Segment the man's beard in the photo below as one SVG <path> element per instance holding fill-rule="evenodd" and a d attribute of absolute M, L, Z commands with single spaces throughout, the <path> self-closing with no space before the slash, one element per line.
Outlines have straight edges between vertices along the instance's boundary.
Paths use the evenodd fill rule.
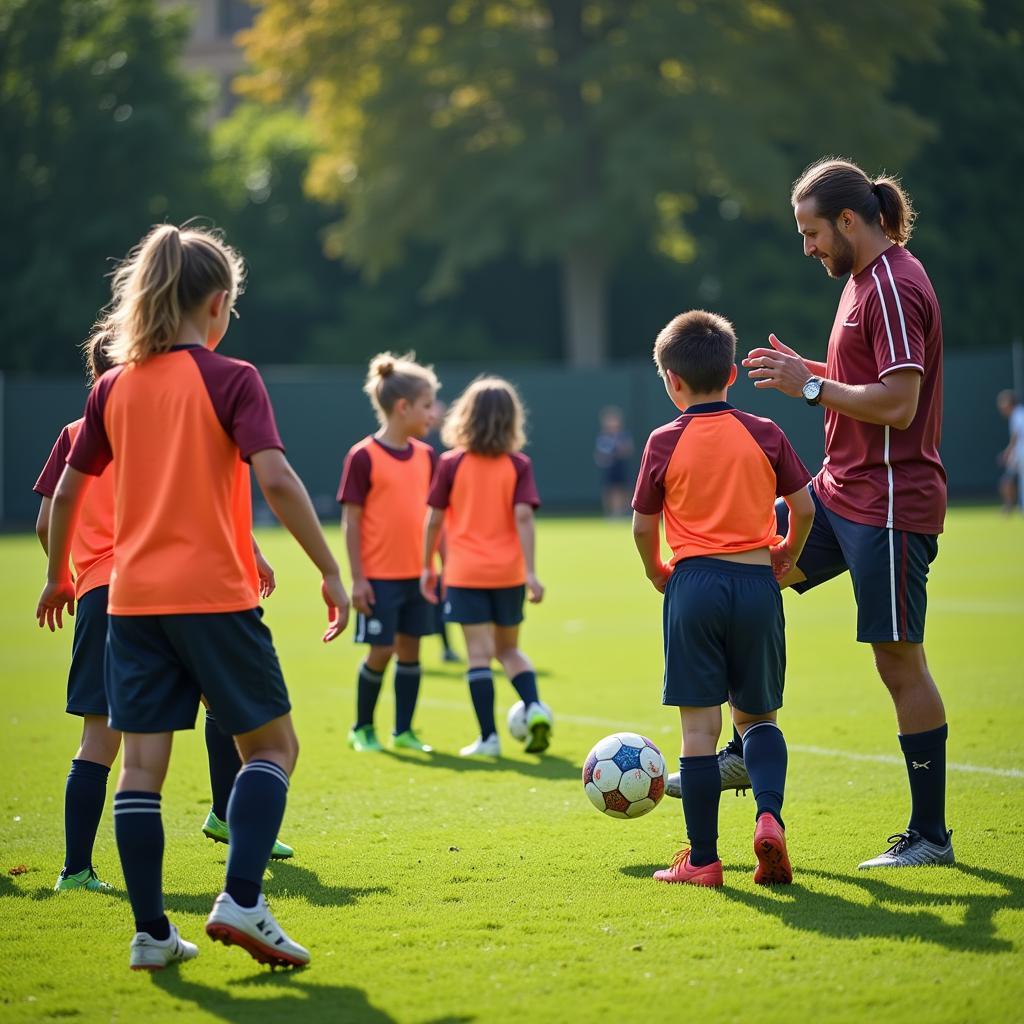
<path fill-rule="evenodd" d="M 831 269 L 826 265 L 826 272 L 833 278 L 842 278 L 850 273 L 854 264 L 854 251 L 852 246 L 837 229 L 833 229 L 833 236 L 831 260 Z"/>

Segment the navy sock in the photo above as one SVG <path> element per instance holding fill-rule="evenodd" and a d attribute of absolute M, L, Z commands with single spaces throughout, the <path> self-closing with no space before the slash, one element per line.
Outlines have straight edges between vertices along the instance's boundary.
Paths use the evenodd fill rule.
<path fill-rule="evenodd" d="M 494 713 L 494 699 L 495 695 L 493 677 L 490 668 L 478 667 L 469 669 L 467 675 L 472 703 L 479 724 L 481 738 L 486 739 L 496 732 Z"/>
<path fill-rule="evenodd" d="M 403 662 L 399 661 L 396 665 L 394 677 L 395 701 L 395 736 L 411 729 L 419 693 L 421 678 L 420 662 Z"/>
<path fill-rule="evenodd" d="M 774 722 L 758 722 L 748 728 L 743 739 L 743 754 L 756 804 L 756 816 L 769 812 L 785 827 L 781 815 L 784 796 L 788 759 L 788 752 L 783 733 Z"/>
<path fill-rule="evenodd" d="M 135 920 L 135 927 L 137 932 L 146 932 L 158 941 L 166 941 L 170 936 L 170 924 L 166 915 L 161 915 L 160 917 L 152 920 L 143 921 Z"/>
<path fill-rule="evenodd" d="M 233 738 L 221 730 L 214 716 L 207 710 L 205 721 L 205 738 L 208 757 L 213 813 L 222 821 L 226 821 L 227 813 L 227 806 L 235 778 L 241 767 L 241 762 Z"/>
<path fill-rule="evenodd" d="M 735 725 L 733 727 L 733 735 L 727 745 L 727 749 L 732 753 L 743 758 L 743 740 L 738 731 Z"/>
<path fill-rule="evenodd" d="M 683 812 L 691 848 L 690 863 L 694 866 L 708 865 L 719 859 L 717 849 L 718 827 L 718 815 L 721 791 L 721 779 L 716 755 L 680 757 L 680 765 Z"/>
<path fill-rule="evenodd" d="M 95 762 L 73 758 L 67 780 L 65 794 L 65 853 L 64 874 L 69 875 L 76 874 L 92 866 L 93 845 L 104 806 L 109 767 Z"/>
<path fill-rule="evenodd" d="M 267 760 L 255 759 L 248 762 L 237 775 L 228 807 L 228 822 L 231 839 L 228 853 L 226 890 L 240 906 L 251 907 L 256 904 L 262 885 L 263 875 L 283 820 L 288 790 L 288 775 L 279 765 Z"/>
<path fill-rule="evenodd" d="M 164 849 L 164 835 L 160 810 L 161 798 L 159 793 L 136 791 L 123 791 L 115 793 L 113 810 L 115 835 L 127 890 L 136 924 L 136 931 L 147 931 L 155 938 L 167 937 L 152 932 L 151 928 L 158 927 L 161 920 L 165 921 L 162 892 L 162 860 Z"/>
<path fill-rule="evenodd" d="M 920 733 L 900 734 L 899 739 L 906 762 L 911 792 L 911 815 L 908 828 L 918 832 L 931 842 L 944 846 L 947 840 L 945 813 L 946 745 L 949 727 L 945 724 L 938 728 Z"/>
<path fill-rule="evenodd" d="M 383 671 L 374 671 L 364 662 L 360 667 L 357 684 L 357 717 L 355 728 L 373 725 L 375 708 L 379 697 L 383 676 Z"/>
<path fill-rule="evenodd" d="M 532 669 L 521 672 L 511 679 L 511 683 L 522 701 L 527 708 L 539 699 L 535 673 Z"/>

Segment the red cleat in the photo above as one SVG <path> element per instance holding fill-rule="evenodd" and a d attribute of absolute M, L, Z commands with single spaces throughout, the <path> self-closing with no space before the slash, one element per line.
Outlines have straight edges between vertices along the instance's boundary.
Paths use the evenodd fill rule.
<path fill-rule="evenodd" d="M 753 845 L 758 864 L 754 874 L 755 885 L 792 884 L 793 874 L 787 851 L 784 829 L 771 813 L 764 813 L 757 820 Z"/>
<path fill-rule="evenodd" d="M 707 887 L 721 887 L 723 883 L 723 872 L 721 859 L 717 860 L 708 865 L 698 866 L 691 865 L 689 861 L 691 850 L 686 848 L 676 854 L 670 867 L 662 870 L 656 871 L 653 876 L 656 880 L 669 883 L 684 883 Z"/>

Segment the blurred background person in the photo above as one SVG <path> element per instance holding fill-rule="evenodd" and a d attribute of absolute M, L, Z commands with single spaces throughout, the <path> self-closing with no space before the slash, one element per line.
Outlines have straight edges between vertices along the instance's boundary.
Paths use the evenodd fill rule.
<path fill-rule="evenodd" d="M 624 429 L 623 414 L 617 406 L 607 406 L 600 412 L 600 429 L 595 441 L 594 460 L 601 472 L 602 484 L 602 502 L 605 516 L 616 517 L 626 514 L 629 508 L 629 461 L 633 453 L 633 442 L 629 433 Z"/>
<path fill-rule="evenodd" d="M 1024 438 L 1024 407 L 1013 390 L 1002 390 L 997 396 L 996 404 L 999 411 L 1008 421 L 1009 431 L 1008 445 L 1000 452 L 998 459 L 1003 468 L 999 488 L 1004 513 L 1010 514 L 1017 505 L 1024 511 Z"/>

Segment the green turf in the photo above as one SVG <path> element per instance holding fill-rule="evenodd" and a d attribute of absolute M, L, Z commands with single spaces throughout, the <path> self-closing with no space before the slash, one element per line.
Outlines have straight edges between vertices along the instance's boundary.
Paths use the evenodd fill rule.
<path fill-rule="evenodd" d="M 683 837 L 679 803 L 667 799 L 648 817 L 627 823 L 602 817 L 586 801 L 577 772 L 590 746 L 605 733 L 632 727 L 652 737 L 673 762 L 678 740 L 673 713 L 660 707 L 659 600 L 643 579 L 626 524 L 571 520 L 541 522 L 539 561 L 549 598 L 528 616 L 524 645 L 540 669 L 541 692 L 557 716 L 552 755 L 539 760 L 519 753 L 505 736 L 507 759 L 495 766 L 468 764 L 453 755 L 475 732 L 464 684 L 457 669 L 440 665 L 435 638 L 425 642 L 426 675 L 417 727 L 440 751 L 432 756 L 352 753 L 346 748 L 357 656 L 350 637 L 324 648 L 316 577 L 287 537 L 271 530 L 259 537 L 280 581 L 267 613 L 289 681 L 302 748 L 282 837 L 298 849 L 295 861 L 271 867 L 266 890 L 284 927 L 313 950 L 313 967 L 301 973 L 268 973 L 239 950 L 215 946 L 202 936 L 202 922 L 222 879 L 225 851 L 200 835 L 209 796 L 201 732 L 180 736 L 164 796 L 167 907 L 183 934 L 200 942 L 200 959 L 150 978 L 126 970 L 131 926 L 107 808 L 95 858 L 103 876 L 118 887 L 117 896 L 49 892 L 61 863 L 63 778 L 76 744 L 76 723 L 61 712 L 69 638 L 36 631 L 31 617 L 44 568 L 31 538 L 0 540 L 8 582 L 0 596 L 5 698 L 1 775 L 0 1016 L 5 1019 L 282 1021 L 293 1010 L 305 1021 L 572 1021 L 621 1019 L 715 1021 L 1019 1021 L 1024 990 L 1024 776 L 1023 772 L 1024 524 L 981 509 L 954 512 L 932 577 L 928 651 L 951 720 L 949 805 L 959 867 L 882 874 L 856 872 L 906 822 L 906 785 L 889 702 L 873 673 L 869 650 L 855 643 L 849 582 L 839 580 L 806 597 L 787 595 L 791 667 L 782 722 L 792 748 L 786 814 L 797 882 L 785 891 L 764 891 L 752 886 L 752 799 L 723 796 L 720 830 L 727 886 L 718 892 L 659 886 L 649 872 L 667 862 Z M 377 722 L 386 734 L 393 705 L 384 697 Z M 512 704 L 512 690 L 501 680 L 499 708 Z"/>

